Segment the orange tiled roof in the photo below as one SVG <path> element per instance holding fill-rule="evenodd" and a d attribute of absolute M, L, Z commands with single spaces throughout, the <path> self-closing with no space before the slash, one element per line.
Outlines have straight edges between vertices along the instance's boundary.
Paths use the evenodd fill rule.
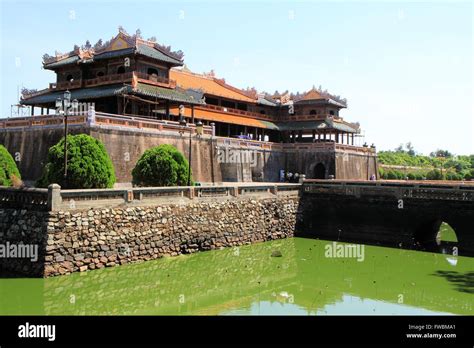
<path fill-rule="evenodd" d="M 194 89 L 201 89 L 205 94 L 252 103 L 256 103 L 258 98 L 252 98 L 245 94 L 245 92 L 226 84 L 223 80 L 216 79 L 215 77 L 203 75 L 185 71 L 174 69 L 170 69 L 170 79 L 176 80 L 178 86 L 185 89 L 191 88 Z"/>

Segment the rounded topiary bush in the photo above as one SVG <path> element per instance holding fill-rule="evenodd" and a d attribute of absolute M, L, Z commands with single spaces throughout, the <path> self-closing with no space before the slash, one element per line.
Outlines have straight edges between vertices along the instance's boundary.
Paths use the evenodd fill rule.
<path fill-rule="evenodd" d="M 0 186 L 12 186 L 13 182 L 18 181 L 21 179 L 19 171 L 15 162 L 13 158 L 6 148 L 2 145 L 0 145 Z"/>
<path fill-rule="evenodd" d="M 132 172 L 133 180 L 133 184 L 139 186 L 183 186 L 187 185 L 188 179 L 188 162 L 181 152 L 171 145 L 163 144 L 146 150 L 138 161 Z M 190 180 L 192 186 L 192 175 Z"/>
<path fill-rule="evenodd" d="M 64 137 L 55 145 L 50 148 L 48 153 L 47 160 L 41 179 L 37 182 L 37 186 L 41 187 L 45 187 L 52 183 L 57 183 L 63 188 L 112 188 L 116 180 L 112 162 L 102 142 L 92 137 L 85 134 L 68 135 L 67 140 L 67 154 L 68 159 L 67 170 L 67 180 L 63 177 L 64 171 Z"/>

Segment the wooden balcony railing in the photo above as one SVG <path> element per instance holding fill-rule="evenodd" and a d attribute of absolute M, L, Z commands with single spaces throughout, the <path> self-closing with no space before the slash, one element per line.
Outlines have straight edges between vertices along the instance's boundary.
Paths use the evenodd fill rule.
<path fill-rule="evenodd" d="M 168 85 L 171 87 L 175 87 L 176 85 L 176 81 L 163 76 L 159 76 L 155 74 L 146 74 L 141 72 L 135 71 L 134 74 L 140 79 L 145 80 L 148 82 L 153 82 Z"/>
<path fill-rule="evenodd" d="M 130 72 L 121 74 L 106 75 L 90 79 L 84 81 L 84 86 L 86 87 L 95 86 L 114 83 L 120 83 L 131 82 L 131 81 L 133 77 L 133 72 Z"/>
<path fill-rule="evenodd" d="M 90 87 L 104 85 L 108 84 L 123 83 L 131 83 L 132 79 L 135 77 L 142 80 L 146 83 L 172 88 L 176 87 L 176 81 L 163 77 L 136 72 L 126 72 L 128 73 L 118 74 L 106 75 L 90 79 L 78 80 L 70 82 L 66 81 L 57 83 L 49 83 L 49 91 L 56 90 L 62 90 L 79 88 L 84 87 Z"/>
<path fill-rule="evenodd" d="M 150 83 L 150 82 L 161 86 L 165 85 L 164 86 L 172 88 L 176 87 L 176 81 L 165 77 L 159 76 L 155 74 L 148 74 L 140 72 L 134 72 L 135 75 L 138 79 L 145 80 L 146 83 Z"/>
<path fill-rule="evenodd" d="M 279 119 L 279 120 L 284 121 L 291 121 L 310 120 L 314 120 L 318 121 L 321 120 L 325 120 L 329 118 L 333 118 L 335 120 L 342 120 L 342 118 L 338 116 L 334 115 L 326 114 L 316 114 L 318 115 L 310 114 L 296 114 L 290 115 L 292 114 L 287 114 L 285 115 L 281 115 Z"/>
<path fill-rule="evenodd" d="M 52 90 L 62 90 L 71 89 L 80 88 L 82 84 L 82 81 L 80 80 L 75 80 L 73 81 L 67 81 L 55 83 L 50 83 L 49 85 L 49 89 Z"/>
<path fill-rule="evenodd" d="M 201 105 L 196 108 L 200 108 L 204 110 L 211 110 L 228 113 L 240 115 L 259 119 L 266 120 L 270 120 L 270 116 L 262 114 L 243 110 L 226 107 L 219 106 L 213 105 L 207 104 L 209 105 Z"/>

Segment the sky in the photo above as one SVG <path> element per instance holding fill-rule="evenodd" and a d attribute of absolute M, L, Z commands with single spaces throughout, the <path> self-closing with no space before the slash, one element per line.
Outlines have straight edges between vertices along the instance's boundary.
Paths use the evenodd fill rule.
<path fill-rule="evenodd" d="M 0 104 L 1 118 L 10 116 L 11 105 L 18 102 L 18 89 L 22 87 L 43 89 L 56 80 L 53 72 L 42 69 L 42 55 L 69 52 L 75 44 L 82 45 L 88 40 L 93 44 L 99 39 L 108 40 L 117 34 L 119 24 L 132 34 L 139 27 L 144 38 L 155 36 L 159 42 L 185 53 L 185 63 L 192 71 L 200 73 L 214 70 L 218 77 L 239 88 L 254 87 L 259 91 L 302 92 L 319 86 L 348 100 L 348 107 L 339 114 L 347 121 L 360 123 L 367 142 L 376 144 L 378 150 L 390 150 L 402 143 L 412 142 L 417 152 L 426 154 L 439 148 L 458 154 L 474 153 L 473 23 L 474 7 L 470 1 L 265 1 L 95 1 L 22 1 L 0 0 Z"/>

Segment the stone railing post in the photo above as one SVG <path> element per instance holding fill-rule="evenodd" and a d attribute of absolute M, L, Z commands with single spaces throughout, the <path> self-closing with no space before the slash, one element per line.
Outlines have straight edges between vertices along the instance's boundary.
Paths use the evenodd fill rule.
<path fill-rule="evenodd" d="M 94 105 L 89 105 L 88 103 L 87 118 L 87 124 L 88 126 L 92 126 L 95 124 L 96 120 L 96 116 L 95 107 Z"/>
<path fill-rule="evenodd" d="M 212 137 L 215 137 L 215 123 L 213 122 L 211 123 L 212 131 Z"/>
<path fill-rule="evenodd" d="M 60 192 L 61 188 L 60 185 L 56 184 L 50 184 L 48 187 L 48 201 L 47 205 L 48 211 L 56 211 L 60 209 L 60 206 L 62 202 L 62 200 Z"/>
<path fill-rule="evenodd" d="M 125 202 L 128 203 L 133 202 L 134 198 L 134 192 L 131 188 L 130 190 L 127 190 L 126 193 L 125 198 Z"/>
<path fill-rule="evenodd" d="M 194 199 L 195 195 L 195 188 L 193 187 L 189 187 L 189 199 Z"/>
<path fill-rule="evenodd" d="M 235 197 L 239 196 L 239 188 L 238 186 L 234 186 L 229 189 L 231 190 L 229 190 L 231 195 Z"/>
<path fill-rule="evenodd" d="M 270 192 L 275 195 L 279 194 L 278 193 L 278 187 L 279 186 L 275 185 L 270 188 Z"/>

